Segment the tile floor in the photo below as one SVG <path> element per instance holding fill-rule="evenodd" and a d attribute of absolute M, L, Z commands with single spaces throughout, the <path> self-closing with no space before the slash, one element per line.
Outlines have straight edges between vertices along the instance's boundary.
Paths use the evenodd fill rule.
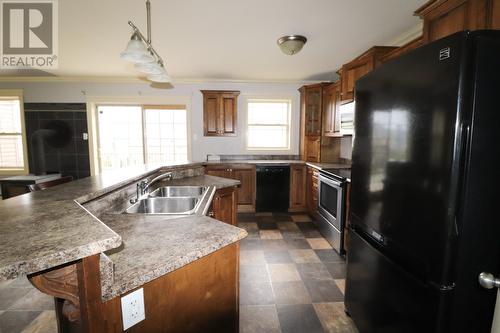
<path fill-rule="evenodd" d="M 240 333 L 311 333 L 320 332 L 343 333 L 357 332 L 353 323 L 344 313 L 343 297 L 345 278 L 345 260 L 337 255 L 328 242 L 323 238 L 307 215 L 279 213 L 259 213 L 255 214 L 238 214 L 239 226 L 247 230 L 249 236 L 241 242 L 240 250 Z"/>
<path fill-rule="evenodd" d="M 25 277 L 22 277 L 14 280 L 0 282 L 0 333 L 53 333 L 57 332 L 53 298 L 42 293 L 33 287 Z"/>
<path fill-rule="evenodd" d="M 306 333 L 325 332 L 346 333 L 357 332 L 352 322 L 344 313 L 343 296 L 345 273 L 345 262 L 330 246 L 317 230 L 308 216 L 300 214 L 286 214 L 258 213 L 238 215 L 239 226 L 247 230 L 249 236 L 241 242 L 240 269 L 240 333 Z M 51 297 L 45 295 L 33 288 L 25 277 L 10 281 L 0 282 L 0 333 L 52 333 L 57 331 L 53 301 Z"/>

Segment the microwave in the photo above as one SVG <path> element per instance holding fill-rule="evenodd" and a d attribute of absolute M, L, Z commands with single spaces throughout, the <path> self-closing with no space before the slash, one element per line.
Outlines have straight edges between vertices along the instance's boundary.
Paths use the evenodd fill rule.
<path fill-rule="evenodd" d="M 339 106 L 340 128 L 340 133 L 343 135 L 353 135 L 354 133 L 354 128 L 355 106 L 355 102 L 351 102 L 349 103 L 343 104 Z"/>

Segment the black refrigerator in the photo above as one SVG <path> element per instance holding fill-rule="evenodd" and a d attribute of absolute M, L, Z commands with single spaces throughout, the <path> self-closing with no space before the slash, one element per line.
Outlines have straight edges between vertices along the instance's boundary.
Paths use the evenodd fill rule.
<path fill-rule="evenodd" d="M 426 45 L 385 64 L 357 81 L 355 92 L 356 108 L 352 171 L 351 218 L 348 246 L 345 306 L 361 333 L 490 332 L 497 290 L 482 288 L 478 281 L 479 274 L 485 271 L 500 276 L 500 118 L 500 31 L 464 31 Z"/>

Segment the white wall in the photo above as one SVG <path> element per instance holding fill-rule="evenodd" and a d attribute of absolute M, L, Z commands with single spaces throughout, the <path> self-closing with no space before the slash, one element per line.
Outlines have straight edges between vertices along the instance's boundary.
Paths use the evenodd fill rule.
<path fill-rule="evenodd" d="M 151 87 L 148 83 L 136 82 L 111 83 L 103 82 L 98 83 L 92 82 L 55 82 L 0 82 L 0 89 L 22 89 L 24 93 L 24 99 L 26 103 L 87 103 L 87 97 L 107 96 L 140 97 L 147 101 L 147 97 L 167 97 L 174 102 L 177 97 L 180 102 L 188 100 L 190 105 L 191 127 L 191 148 L 193 160 L 206 160 L 206 154 L 254 154 L 258 152 L 245 151 L 245 135 L 244 130 L 246 108 L 244 106 L 245 97 L 263 96 L 268 98 L 273 96 L 282 97 L 288 97 L 292 98 L 291 123 L 291 151 L 283 154 L 299 154 L 299 132 L 300 110 L 298 88 L 303 84 L 297 83 L 222 83 L 218 82 L 196 83 L 177 83 L 173 89 L 161 89 Z M 240 90 L 241 94 L 238 100 L 238 136 L 221 138 L 203 136 L 203 100 L 200 90 Z"/>

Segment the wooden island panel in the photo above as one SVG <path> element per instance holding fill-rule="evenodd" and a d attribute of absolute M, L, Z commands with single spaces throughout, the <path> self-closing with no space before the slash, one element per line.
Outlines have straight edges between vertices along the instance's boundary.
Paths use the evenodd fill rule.
<path fill-rule="evenodd" d="M 146 319 L 128 329 L 127 332 L 137 333 L 158 332 L 170 333 L 179 332 L 193 333 L 198 332 L 238 332 L 239 316 L 239 241 L 223 248 L 174 271 L 143 285 L 144 293 L 145 315 Z M 102 303 L 99 264 L 99 254 L 83 259 L 71 265 L 28 276 L 33 285 L 45 293 L 55 296 L 58 332 L 63 333 L 81 332 L 86 333 L 104 332 L 109 333 L 123 333 L 120 296 Z M 65 300 L 71 300 L 75 311 L 69 314 L 62 311 Z M 55 287 L 53 276 L 60 276 L 59 287 Z M 67 291 L 62 291 L 65 276 L 67 280 Z M 76 290 L 74 284 L 75 274 L 78 282 Z"/>

